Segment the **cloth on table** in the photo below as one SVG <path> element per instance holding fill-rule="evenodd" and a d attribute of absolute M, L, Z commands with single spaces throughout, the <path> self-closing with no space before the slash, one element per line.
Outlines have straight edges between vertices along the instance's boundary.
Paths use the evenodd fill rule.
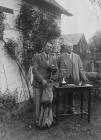
<path fill-rule="evenodd" d="M 46 127 L 50 127 L 52 125 L 53 119 L 52 107 L 53 95 L 53 88 L 51 84 L 47 84 L 49 85 L 43 89 L 43 91 L 41 101 L 41 106 L 40 110 L 41 108 L 40 112 L 39 123 L 39 127 L 43 128 Z"/>

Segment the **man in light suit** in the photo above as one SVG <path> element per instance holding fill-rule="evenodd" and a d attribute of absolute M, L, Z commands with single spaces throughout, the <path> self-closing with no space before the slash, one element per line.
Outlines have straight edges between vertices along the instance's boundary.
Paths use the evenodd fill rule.
<path fill-rule="evenodd" d="M 65 42 L 64 41 L 65 50 L 63 54 L 62 53 L 58 60 L 58 67 L 60 71 L 60 73 L 65 79 L 68 84 L 73 84 L 80 85 L 78 84 L 82 81 L 87 82 L 88 80 L 83 69 L 82 63 L 79 55 L 78 55 L 74 53 L 73 52 L 73 45 L 71 43 Z M 68 96 L 68 111 L 67 110 L 65 106 L 64 107 L 66 110 L 66 112 L 71 113 L 73 113 L 73 93 L 69 93 Z M 67 97 L 65 95 L 67 94 L 64 94 L 64 98 L 64 102 L 67 102 L 66 99 Z M 67 103 L 63 104 L 66 105 L 66 104 Z"/>
<path fill-rule="evenodd" d="M 41 96 L 42 98 L 43 89 L 46 85 L 47 86 L 49 78 L 50 78 L 50 70 L 49 68 L 54 65 L 56 68 L 57 66 L 57 64 L 55 59 L 50 53 L 52 48 L 52 44 L 49 43 L 48 42 L 44 48 L 44 51 L 42 53 L 36 54 L 33 58 L 33 73 L 34 77 L 33 86 L 33 92 L 34 96 L 33 99 L 34 97 L 35 109 L 36 125 L 39 123 L 40 110 Z"/>

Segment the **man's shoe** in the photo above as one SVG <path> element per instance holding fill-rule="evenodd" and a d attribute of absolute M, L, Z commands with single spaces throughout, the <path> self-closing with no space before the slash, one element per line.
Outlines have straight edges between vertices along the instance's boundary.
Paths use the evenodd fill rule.
<path fill-rule="evenodd" d="M 68 109 L 67 113 L 70 114 L 77 114 L 77 111 L 76 113 L 75 108 L 72 108 Z"/>
<path fill-rule="evenodd" d="M 68 109 L 64 109 L 63 112 L 63 114 L 67 114 L 68 113 Z"/>
<path fill-rule="evenodd" d="M 73 114 L 73 110 L 71 109 L 70 108 L 67 112 L 67 114 Z"/>

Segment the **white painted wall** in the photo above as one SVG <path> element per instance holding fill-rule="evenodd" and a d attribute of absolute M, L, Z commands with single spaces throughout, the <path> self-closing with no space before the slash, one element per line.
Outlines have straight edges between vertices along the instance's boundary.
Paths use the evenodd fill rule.
<path fill-rule="evenodd" d="M 20 72 L 18 67 L 15 61 L 15 60 L 12 59 L 7 52 L 4 47 L 4 43 L 0 40 L 0 89 L 2 92 L 3 94 L 7 88 L 8 89 L 13 93 L 14 93 L 13 90 L 14 92 L 17 88 L 18 94 L 18 101 L 22 101 L 26 99 L 27 99 L 27 88 L 25 88 L 26 87 L 24 81 L 25 80 L 21 80 Z M 24 92 L 26 92 L 26 94 L 24 97 Z M 20 99 L 20 95 L 22 96 Z M 24 91 L 24 87 L 25 89 Z"/>
<path fill-rule="evenodd" d="M 0 0 L 0 6 L 3 6 L 8 8 L 13 9 L 14 13 L 15 14 L 12 14 L 4 13 L 6 17 L 4 22 L 5 24 L 4 38 L 6 41 L 6 37 L 7 38 L 17 39 L 18 37 L 18 33 L 15 28 L 15 20 L 17 16 L 19 13 L 20 6 L 19 5 L 21 4 L 21 0 L 16 1 L 18 0 Z"/>
<path fill-rule="evenodd" d="M 26 86 L 24 82 L 22 82 L 19 69 L 15 61 L 15 60 L 12 59 L 7 52 L 4 47 L 4 43 L 0 40 L 0 90 L 1 90 L 3 94 L 7 88 L 13 93 L 13 90 L 14 92 L 17 88 L 18 94 L 18 102 L 22 101 L 26 99 L 28 99 L 27 90 Z M 4 20 L 5 26 L 4 37 L 3 37 L 6 42 L 7 38 L 10 38 L 14 40 L 18 40 L 19 38 L 19 34 L 17 30 L 16 32 L 15 25 L 15 20 L 19 12 L 19 5 L 17 5 L 21 3 L 21 1 L 19 0 L 20 1 L 12 0 L 0 0 L 0 6 L 2 6 L 13 9 L 14 10 L 14 14 L 10 14 L 4 13 L 6 17 L 5 22 Z M 23 97 L 20 97 L 21 96 Z"/>
<path fill-rule="evenodd" d="M 55 21 L 60 28 L 61 30 L 61 15 L 58 15 L 56 19 L 55 20 Z"/>

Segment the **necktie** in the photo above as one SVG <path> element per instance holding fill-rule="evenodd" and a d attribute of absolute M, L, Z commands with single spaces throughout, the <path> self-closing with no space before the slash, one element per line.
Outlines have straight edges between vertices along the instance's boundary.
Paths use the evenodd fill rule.
<path fill-rule="evenodd" d="M 48 62 L 49 59 L 49 54 L 46 54 L 46 58 Z"/>
<path fill-rule="evenodd" d="M 73 75 L 73 55 L 71 54 L 67 55 L 69 56 L 69 68 L 68 66 L 69 72 L 69 79 L 70 77 L 69 81 L 72 81 Z"/>
<path fill-rule="evenodd" d="M 46 54 L 46 59 L 48 65 L 49 63 L 49 54 Z"/>
<path fill-rule="evenodd" d="M 73 83 L 74 82 L 73 77 L 73 55 L 71 54 L 70 58 L 71 56 L 70 60 L 71 58 L 70 62 L 71 60 L 71 71 L 70 75 L 71 79 L 70 77 L 70 82 Z"/>

